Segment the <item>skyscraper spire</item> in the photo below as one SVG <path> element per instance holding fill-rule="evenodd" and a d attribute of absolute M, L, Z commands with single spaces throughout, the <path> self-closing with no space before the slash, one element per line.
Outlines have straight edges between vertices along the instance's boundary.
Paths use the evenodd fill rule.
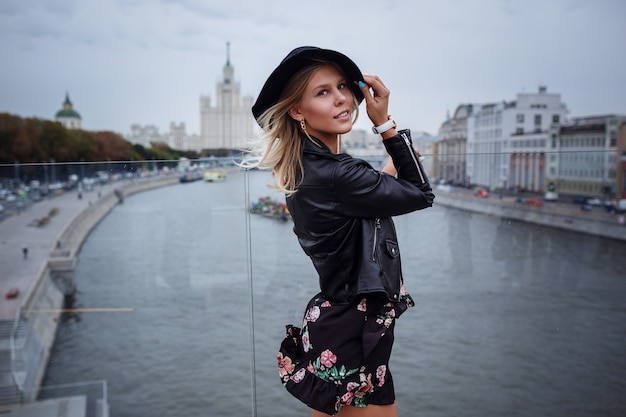
<path fill-rule="evenodd" d="M 228 41 L 226 45 L 227 47 L 227 60 L 226 65 L 229 66 L 230 66 L 230 42 Z"/>

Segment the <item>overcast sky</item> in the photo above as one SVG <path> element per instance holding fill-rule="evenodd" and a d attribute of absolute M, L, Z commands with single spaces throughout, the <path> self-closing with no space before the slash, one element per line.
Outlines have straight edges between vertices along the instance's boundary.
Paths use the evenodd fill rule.
<path fill-rule="evenodd" d="M 68 93 L 87 130 L 110 130 L 126 135 L 133 123 L 154 124 L 165 134 L 171 121 L 186 123 L 187 133 L 199 133 L 199 96 L 209 94 L 214 101 L 216 83 L 221 77 L 226 58 L 226 42 L 231 42 L 230 57 L 243 94 L 256 97 L 267 76 L 292 48 L 306 44 L 339 50 L 352 58 L 365 74 L 378 74 L 392 91 L 390 112 L 401 126 L 435 134 L 447 115 L 460 104 L 515 100 L 518 92 L 532 92 L 545 84 L 549 92 L 560 93 L 572 117 L 610 113 L 626 114 L 626 0 L 472 0 L 428 1 L 421 0 L 351 1 L 129 0 L 0 0 L 0 111 L 30 117 L 53 119 Z M 356 126 L 370 128 L 364 111 Z"/>

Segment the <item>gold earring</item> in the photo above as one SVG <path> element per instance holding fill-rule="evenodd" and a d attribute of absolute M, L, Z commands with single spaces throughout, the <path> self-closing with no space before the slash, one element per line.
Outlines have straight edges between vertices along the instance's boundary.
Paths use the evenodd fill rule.
<path fill-rule="evenodd" d="M 303 119 L 301 120 L 300 121 L 300 126 L 303 131 L 306 132 L 306 125 L 304 119 Z"/>

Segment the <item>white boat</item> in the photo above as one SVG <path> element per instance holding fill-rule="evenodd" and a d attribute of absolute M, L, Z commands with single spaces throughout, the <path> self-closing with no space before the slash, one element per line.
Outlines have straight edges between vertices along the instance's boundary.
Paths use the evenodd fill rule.
<path fill-rule="evenodd" d="M 215 182 L 222 181 L 226 179 L 226 173 L 222 171 L 206 171 L 203 176 L 205 182 Z"/>

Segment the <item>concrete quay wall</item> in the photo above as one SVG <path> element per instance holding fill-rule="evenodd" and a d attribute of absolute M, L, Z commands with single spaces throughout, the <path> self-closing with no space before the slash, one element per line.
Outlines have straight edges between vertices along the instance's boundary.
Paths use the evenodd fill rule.
<path fill-rule="evenodd" d="M 71 294 L 73 289 L 68 281 L 61 276 L 67 271 L 73 271 L 78 253 L 84 241 L 93 228 L 118 204 L 123 202 L 124 197 L 140 192 L 169 185 L 177 184 L 179 180 L 177 176 L 168 176 L 154 179 L 139 180 L 125 184 L 104 195 L 74 218 L 64 230 L 57 241 L 56 249 L 52 251 L 49 263 L 51 270 L 58 273 L 56 278 L 62 289 L 66 284 L 71 286 L 63 290 L 67 294 Z"/>
<path fill-rule="evenodd" d="M 618 223 L 617 218 L 600 218 L 588 216 L 581 212 L 580 214 L 565 210 L 556 210 L 552 207 L 534 207 L 520 204 L 509 198 L 501 200 L 494 198 L 484 199 L 460 194 L 436 191 L 435 204 L 505 218 L 578 232 L 596 236 L 622 240 L 626 240 L 626 225 Z"/>
<path fill-rule="evenodd" d="M 22 337 L 17 339 L 14 361 L 23 401 L 28 402 L 34 401 L 44 376 L 51 351 L 55 338 L 61 311 L 65 298 L 63 293 L 55 284 L 52 279 L 49 267 L 46 265 L 22 306 L 20 315 L 17 319 L 19 324 L 27 328 Z"/>
<path fill-rule="evenodd" d="M 75 289 L 74 270 L 78 254 L 83 243 L 91 231 L 115 206 L 123 201 L 124 197 L 140 192 L 156 188 L 175 184 L 179 182 L 177 175 L 160 178 L 141 180 L 121 185 L 103 195 L 73 218 L 61 233 L 46 265 L 44 265 L 21 305 L 18 321 L 25 324 L 27 330 L 21 339 L 16 354 L 16 364 L 24 401 L 29 402 L 34 401 L 44 376 L 56 333 L 65 298 L 72 295 Z"/>

